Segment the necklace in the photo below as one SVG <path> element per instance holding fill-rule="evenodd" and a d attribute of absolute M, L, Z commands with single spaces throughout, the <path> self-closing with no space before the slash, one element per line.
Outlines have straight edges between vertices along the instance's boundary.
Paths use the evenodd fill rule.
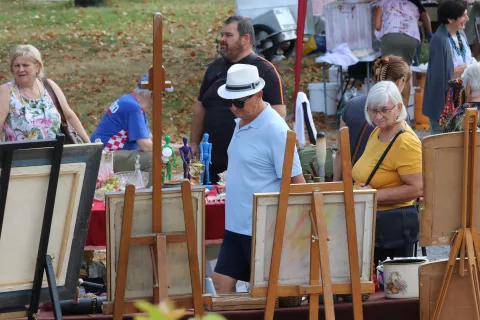
<path fill-rule="evenodd" d="M 25 99 L 32 100 L 38 100 L 42 98 L 42 93 L 41 91 L 37 80 L 35 80 L 36 86 L 38 90 L 40 96 L 39 99 L 32 98 L 25 93 L 24 91 L 23 95 L 21 91 L 22 87 L 16 82 L 17 89 L 22 100 L 23 102 Z"/>
<path fill-rule="evenodd" d="M 466 50 L 463 44 L 463 42 L 460 34 L 458 30 L 456 33 L 456 36 L 458 40 L 459 45 L 457 48 L 457 46 L 450 33 L 450 31 L 448 34 L 449 40 L 452 46 L 456 53 L 462 57 L 464 63 L 466 63 Z"/>
<path fill-rule="evenodd" d="M 46 119 L 46 115 L 44 102 L 44 98 L 41 91 L 38 83 L 37 80 L 35 80 L 38 91 L 40 95 L 40 99 L 32 99 L 26 95 L 26 97 L 23 96 L 20 85 L 16 82 L 15 83 L 21 103 L 23 107 L 23 114 L 25 117 L 27 110 L 26 112 L 27 107 L 29 107 L 40 108 L 43 112 L 44 119 Z"/>

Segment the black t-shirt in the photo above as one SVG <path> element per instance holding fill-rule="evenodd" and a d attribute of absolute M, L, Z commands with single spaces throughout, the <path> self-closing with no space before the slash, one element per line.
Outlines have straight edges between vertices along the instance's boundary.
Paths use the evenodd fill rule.
<path fill-rule="evenodd" d="M 202 104 L 206 111 L 203 125 L 203 133 L 209 133 L 209 140 L 212 144 L 212 163 L 210 167 L 210 179 L 214 184 L 218 179 L 217 174 L 226 170 L 228 162 L 227 154 L 227 150 L 235 127 L 234 116 L 230 109 L 231 103 L 218 95 L 217 91 L 219 87 L 226 83 L 227 71 L 234 64 L 228 61 L 223 58 L 219 58 L 210 65 L 205 74 L 201 87 L 198 99 Z M 255 54 L 251 54 L 236 63 L 253 65 L 257 67 L 261 78 L 265 80 L 265 86 L 263 89 L 263 100 L 273 105 L 278 105 L 285 104 L 285 86 L 282 78 L 273 64 L 261 57 Z"/>
<path fill-rule="evenodd" d="M 360 158 L 364 151 L 369 137 L 374 128 L 373 126 L 368 125 L 364 135 L 362 141 L 357 141 L 360 137 L 363 127 L 366 122 L 364 110 L 365 108 L 365 104 L 367 99 L 367 95 L 363 95 L 350 99 L 346 104 L 343 112 L 342 119 L 349 128 L 350 146 L 350 153 L 352 157 L 354 152 L 357 142 L 361 143 L 360 144 L 355 161 L 356 161 Z"/>

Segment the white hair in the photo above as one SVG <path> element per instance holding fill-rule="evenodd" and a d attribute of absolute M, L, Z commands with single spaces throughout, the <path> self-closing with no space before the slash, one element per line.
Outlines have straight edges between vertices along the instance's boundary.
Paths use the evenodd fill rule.
<path fill-rule="evenodd" d="M 465 88 L 467 84 L 470 84 L 471 90 L 475 93 L 480 94 L 480 63 L 476 62 L 474 63 L 469 65 L 464 71 L 462 75 L 462 78 L 464 82 L 464 83 Z"/>
<path fill-rule="evenodd" d="M 403 103 L 402 97 L 395 83 L 391 81 L 380 81 L 373 86 L 369 92 L 367 98 L 364 110 L 366 120 L 369 124 L 373 126 L 373 123 L 367 111 L 367 108 L 374 109 L 381 108 L 387 106 L 389 102 L 393 103 L 396 107 L 401 102 L 402 107 L 399 115 L 395 123 L 399 123 L 406 120 L 407 116 L 407 112 L 406 108 Z"/>
<path fill-rule="evenodd" d="M 147 97 L 151 95 L 152 91 L 151 91 L 147 89 L 141 89 L 137 87 L 133 91 L 136 96 Z"/>

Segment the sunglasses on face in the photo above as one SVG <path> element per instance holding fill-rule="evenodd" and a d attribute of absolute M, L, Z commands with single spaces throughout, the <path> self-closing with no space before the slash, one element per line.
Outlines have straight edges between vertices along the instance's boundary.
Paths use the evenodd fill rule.
<path fill-rule="evenodd" d="M 234 100 L 230 100 L 233 105 L 237 108 L 243 108 L 246 102 L 252 97 L 254 96 L 252 95 L 250 96 L 249 96 L 244 100 L 240 100 L 236 99 Z"/>

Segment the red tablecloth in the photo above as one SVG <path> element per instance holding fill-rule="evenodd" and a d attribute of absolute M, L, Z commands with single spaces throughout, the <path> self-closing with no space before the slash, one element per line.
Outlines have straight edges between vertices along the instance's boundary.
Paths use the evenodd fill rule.
<path fill-rule="evenodd" d="M 92 208 L 88 232 L 85 246 L 106 246 L 106 219 L 105 206 L 103 201 L 94 201 Z M 223 239 L 223 235 L 225 230 L 225 202 L 219 203 L 210 203 L 205 205 L 205 240 L 218 240 Z M 208 197 L 213 197 L 217 194 L 215 187 L 208 195 Z"/>
<path fill-rule="evenodd" d="M 93 204 L 90 218 L 89 227 L 86 239 L 86 246 L 106 246 L 106 211 L 104 202 L 100 201 L 94 200 Z"/>

